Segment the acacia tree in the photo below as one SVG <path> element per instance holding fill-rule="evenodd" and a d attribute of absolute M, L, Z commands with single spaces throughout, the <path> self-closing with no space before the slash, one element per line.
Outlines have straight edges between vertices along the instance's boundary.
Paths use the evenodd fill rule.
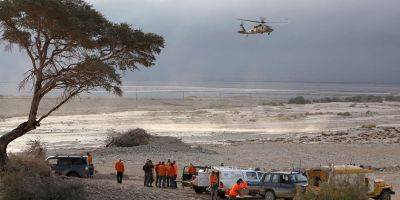
<path fill-rule="evenodd" d="M 9 143 L 40 126 L 40 122 L 76 95 L 96 89 L 103 89 L 117 95 L 122 95 L 121 84 L 121 73 L 128 70 L 136 70 L 140 66 L 149 67 L 154 65 L 155 57 L 164 46 L 164 40 L 161 36 L 151 33 L 147 33 L 131 28 L 127 23 L 112 23 L 90 5 L 81 0 L 0 0 L 0 28 L 1 40 L 8 45 L 17 45 L 27 55 L 32 65 L 18 87 L 32 86 L 32 97 L 28 119 L 14 129 L 0 137 L 0 168 L 4 169 L 8 159 L 6 150 Z M 42 99 L 51 92 L 59 95 L 59 101 L 45 113 L 37 114 Z"/>

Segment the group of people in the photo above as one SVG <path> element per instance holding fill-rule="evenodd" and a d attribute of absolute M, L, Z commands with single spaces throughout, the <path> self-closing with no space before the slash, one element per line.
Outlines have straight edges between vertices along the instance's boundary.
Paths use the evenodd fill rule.
<path fill-rule="evenodd" d="M 178 173 L 178 165 L 175 161 L 171 162 L 168 158 L 168 162 L 161 161 L 154 166 L 154 170 L 156 177 L 156 187 L 163 188 L 171 188 L 176 189 L 177 185 L 176 181 Z"/>
<path fill-rule="evenodd" d="M 151 160 L 147 160 L 143 167 L 144 175 L 144 187 L 153 187 L 153 183 L 155 182 L 155 186 L 161 188 L 177 188 L 176 180 L 178 173 L 178 166 L 175 160 L 171 162 L 168 158 L 168 162 L 161 161 L 154 165 Z M 231 199 L 235 199 L 239 195 L 240 191 L 248 189 L 248 185 L 247 182 L 240 178 L 231 188 L 225 189 L 226 193 L 225 194 Z M 209 180 L 210 180 L 209 184 L 211 196 L 211 200 L 217 199 L 218 189 L 224 185 L 219 182 L 219 176 L 218 172 L 212 171 Z M 116 162 L 115 167 L 116 172 L 117 170 L 117 182 L 122 183 L 123 174 L 125 169 L 123 161 L 121 159 Z M 195 176 L 197 170 L 191 163 L 188 167 L 188 173 Z"/>
<path fill-rule="evenodd" d="M 155 182 L 155 186 L 161 188 L 177 188 L 176 180 L 178 173 L 178 166 L 175 160 L 171 162 L 168 158 L 168 162 L 161 161 L 154 165 L 151 160 L 147 160 L 143 166 L 144 176 L 144 187 L 153 187 L 153 183 Z M 117 182 L 122 184 L 123 175 L 125 168 L 124 163 L 120 158 L 115 164 L 115 169 L 117 173 Z"/>

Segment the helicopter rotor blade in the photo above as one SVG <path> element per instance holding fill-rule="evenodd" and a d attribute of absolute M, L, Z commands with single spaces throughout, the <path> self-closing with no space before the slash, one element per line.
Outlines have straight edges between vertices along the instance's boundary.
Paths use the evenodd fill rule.
<path fill-rule="evenodd" d="M 237 18 L 237 20 L 250 22 L 257 23 L 266 23 L 261 21 L 249 20 L 245 19 Z"/>

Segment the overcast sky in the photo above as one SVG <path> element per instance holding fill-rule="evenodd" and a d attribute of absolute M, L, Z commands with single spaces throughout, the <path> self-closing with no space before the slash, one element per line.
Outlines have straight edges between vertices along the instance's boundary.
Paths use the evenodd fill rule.
<path fill-rule="evenodd" d="M 302 81 L 400 83 L 400 1 L 396 0 L 236 0 L 90 0 L 89 2 L 111 20 L 117 22 L 126 22 L 146 32 L 154 32 L 166 37 L 166 47 L 158 57 L 157 65 L 152 68 L 126 74 L 126 81 L 246 81 Z M 237 34 L 240 22 L 235 20 L 236 17 L 254 19 L 258 19 L 260 15 L 273 20 L 288 18 L 290 23 L 276 27 L 271 36 L 261 35 L 247 37 Z M 28 64 L 24 56 L 19 55 L 17 48 L 13 53 L 5 52 L 2 47 L 0 51 L 0 81 L 9 81 L 21 77 Z M 244 26 L 250 27 L 251 23 Z"/>

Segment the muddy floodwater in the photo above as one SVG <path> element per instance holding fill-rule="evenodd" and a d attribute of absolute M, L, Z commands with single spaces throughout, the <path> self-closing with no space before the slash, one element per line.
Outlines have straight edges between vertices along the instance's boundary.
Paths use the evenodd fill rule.
<path fill-rule="evenodd" d="M 99 147 L 104 145 L 104 141 L 110 133 L 123 131 L 135 128 L 143 128 L 153 135 L 170 136 L 181 138 L 184 142 L 197 143 L 217 144 L 235 141 L 241 141 L 259 139 L 268 139 L 284 135 L 291 135 L 296 136 L 303 133 L 311 134 L 323 131 L 346 130 L 352 128 L 360 127 L 365 124 L 371 123 L 381 126 L 389 126 L 398 127 L 400 122 L 400 103 L 317 103 L 304 105 L 282 104 L 272 104 L 266 100 L 244 98 L 210 99 L 193 98 L 182 100 L 138 100 L 127 98 L 110 99 L 88 98 L 74 100 L 53 115 L 44 120 L 39 128 L 13 142 L 10 146 L 9 151 L 17 151 L 24 147 L 27 141 L 34 139 L 39 139 L 47 144 L 48 148 L 66 148 Z M 0 135 L 11 130 L 26 119 L 24 115 L 25 110 L 18 105 L 28 102 L 29 98 L 17 100 L 10 98 L 3 98 L 0 103 L 4 109 L 14 110 L 14 116 L 2 117 L 0 124 Z M 44 103 L 43 110 L 55 100 L 50 99 Z M 351 116 L 340 116 L 344 112 L 349 112 Z"/>

